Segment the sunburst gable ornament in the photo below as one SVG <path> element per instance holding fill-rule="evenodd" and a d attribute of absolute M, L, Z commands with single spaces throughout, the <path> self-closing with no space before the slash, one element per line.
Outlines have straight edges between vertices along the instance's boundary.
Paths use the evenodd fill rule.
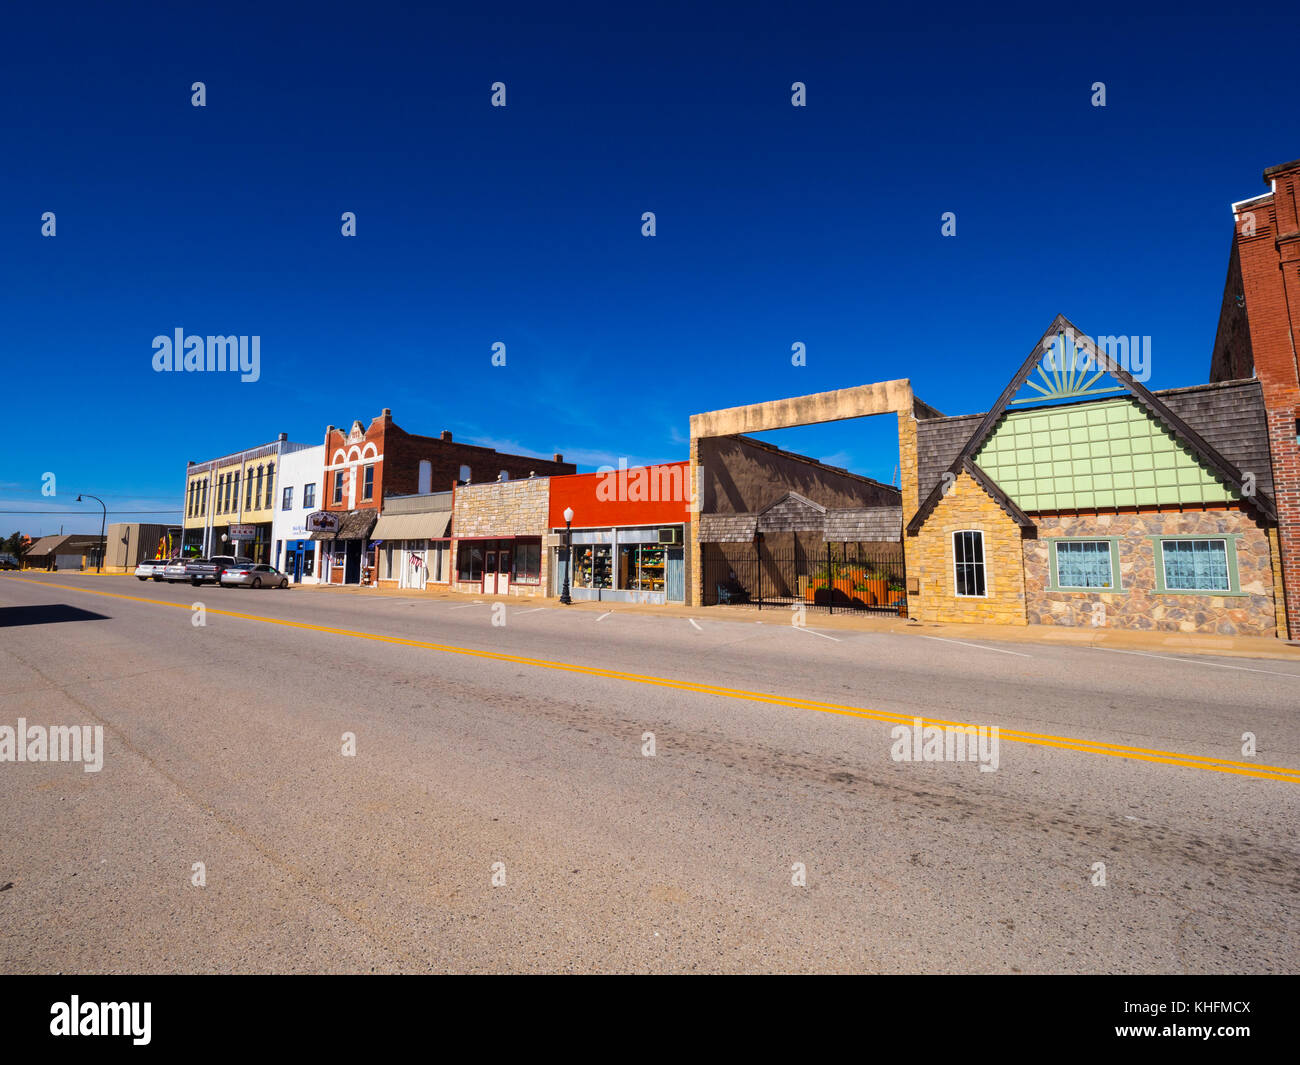
<path fill-rule="evenodd" d="M 1100 365 L 1089 344 L 1068 330 L 1060 330 L 1052 341 L 1045 341 L 1046 351 L 1024 382 L 1024 387 L 1033 390 L 1033 394 L 1023 395 L 1011 400 L 1012 404 L 1037 403 L 1111 394 L 1126 390 L 1119 386 L 1099 387 L 1098 382 L 1107 377 L 1109 370 Z"/>

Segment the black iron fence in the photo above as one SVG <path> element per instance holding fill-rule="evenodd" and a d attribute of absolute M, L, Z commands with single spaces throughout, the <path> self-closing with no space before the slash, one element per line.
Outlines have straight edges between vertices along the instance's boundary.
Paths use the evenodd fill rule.
<path fill-rule="evenodd" d="M 902 545 L 894 544 L 827 543 L 803 548 L 797 543 L 773 549 L 760 540 L 754 543 L 701 544 L 704 605 L 740 604 L 787 609 L 798 604 L 815 610 L 867 612 L 907 617 L 906 586 Z"/>

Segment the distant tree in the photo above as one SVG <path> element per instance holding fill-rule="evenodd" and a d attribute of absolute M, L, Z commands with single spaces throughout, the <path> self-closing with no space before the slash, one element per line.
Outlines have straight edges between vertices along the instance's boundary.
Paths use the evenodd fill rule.
<path fill-rule="evenodd" d="M 31 537 L 19 532 L 15 532 L 3 541 L 3 549 L 5 553 L 13 554 L 21 562 L 31 545 Z"/>

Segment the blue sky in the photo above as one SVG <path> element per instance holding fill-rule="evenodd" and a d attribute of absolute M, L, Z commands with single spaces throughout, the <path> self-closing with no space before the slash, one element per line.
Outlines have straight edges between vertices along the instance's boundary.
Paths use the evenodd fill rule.
<path fill-rule="evenodd" d="M 185 464 L 275 438 L 320 442 L 326 425 L 369 419 L 387 405 L 404 428 L 596 465 L 685 458 L 690 413 L 904 376 L 945 414 L 986 409 L 1056 312 L 1090 333 L 1152 336 L 1152 388 L 1206 381 L 1231 232 L 1230 202 L 1263 192 L 1262 168 L 1300 156 L 1300 115 L 1285 64 L 1260 61 L 1276 41 L 1295 38 L 1300 21 L 1271 13 L 1268 41 L 1230 17 L 1138 16 L 1091 5 L 1077 18 L 1029 9 L 948 14 L 931 4 L 927 23 L 900 8 L 843 10 L 809 5 L 495 6 L 487 16 L 373 2 L 367 5 L 46 6 L 7 13 L 0 71 L 0 306 L 4 313 L 9 441 L 0 472 L 1 532 L 89 531 L 94 508 L 73 504 L 78 491 L 95 492 L 126 520 L 179 514 Z M 261 379 L 153 372 L 153 337 L 186 332 L 261 336 Z M 890 481 L 898 458 L 893 424 L 879 419 L 774 433 L 772 441 Z M 807 83 L 807 107 L 791 107 L 792 82 Z M 956 212 L 957 237 L 940 236 L 942 212 Z M 357 237 L 340 235 L 342 212 L 357 213 Z M 207 107 L 191 107 L 192 82 L 206 83 Z M 489 105 L 494 81 L 506 83 L 507 107 Z M 657 235 L 641 236 L 642 211 L 656 212 Z M 44 211 L 56 212 L 57 236 L 40 235 Z M 1091 106 L 1093 82 L 1106 83 L 1107 107 Z M 507 344 L 507 366 L 490 365 L 495 341 Z M 792 343 L 806 344 L 807 366 L 791 366 Z M 41 497 L 43 473 L 55 473 L 57 496 Z M 88 515 L 18 516 L 36 508 Z"/>

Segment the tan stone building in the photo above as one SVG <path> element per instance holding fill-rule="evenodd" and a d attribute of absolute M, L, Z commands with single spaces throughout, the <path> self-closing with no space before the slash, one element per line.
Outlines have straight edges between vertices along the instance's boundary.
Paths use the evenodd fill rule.
<path fill-rule="evenodd" d="M 541 549 L 547 526 L 550 477 L 536 476 L 522 479 L 456 486 L 452 511 L 453 561 L 451 589 L 490 595 L 545 596 L 549 578 L 548 553 Z"/>
<path fill-rule="evenodd" d="M 1229 381 L 1151 393 L 1125 369 L 1109 337 L 1105 349 L 1058 316 L 989 412 L 959 417 L 919 416 L 914 425 L 916 461 L 903 471 L 920 501 L 906 528 L 910 616 L 923 620 L 1108 627 L 1231 635 L 1274 635 L 1285 632 L 1284 602 L 1277 579 L 1277 522 L 1265 407 L 1258 381 Z"/>

